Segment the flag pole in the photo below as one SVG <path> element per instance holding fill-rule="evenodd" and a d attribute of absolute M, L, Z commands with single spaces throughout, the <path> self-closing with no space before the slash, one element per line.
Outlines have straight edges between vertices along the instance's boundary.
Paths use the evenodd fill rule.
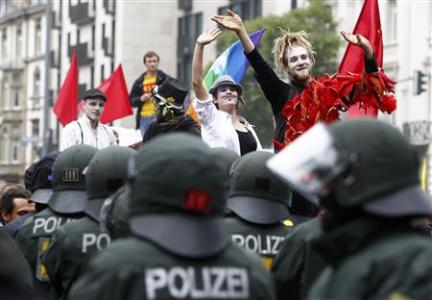
<path fill-rule="evenodd" d="M 45 70 L 44 93 L 44 97 L 43 120 L 43 128 L 42 132 L 43 142 L 41 151 L 40 156 L 44 157 L 48 152 L 50 141 L 51 134 L 50 125 L 50 118 L 49 118 L 51 102 L 50 89 L 50 79 L 51 61 L 50 57 L 51 43 L 51 27 L 52 23 L 51 8 L 51 1 L 47 1 L 45 5 L 46 23 L 46 32 L 45 57 Z"/>

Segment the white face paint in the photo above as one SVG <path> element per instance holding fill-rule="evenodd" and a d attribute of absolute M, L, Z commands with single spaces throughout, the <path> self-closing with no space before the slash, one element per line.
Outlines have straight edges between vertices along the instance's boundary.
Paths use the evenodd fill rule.
<path fill-rule="evenodd" d="M 218 87 L 216 91 L 216 96 L 214 100 L 214 104 L 215 102 L 218 106 L 218 109 L 222 111 L 229 112 L 237 108 L 237 104 L 239 100 L 238 97 L 238 93 L 234 86 L 224 85 L 219 87 Z"/>
<path fill-rule="evenodd" d="M 93 99 L 89 99 L 85 100 L 84 105 L 84 112 L 87 117 L 91 120 L 94 121 L 98 121 L 102 115 L 105 103 L 105 101 L 100 98 L 95 98 Z"/>
<path fill-rule="evenodd" d="M 299 46 L 295 46 L 286 51 L 287 71 L 290 78 L 291 79 L 299 82 L 303 82 L 308 81 L 311 75 L 311 71 L 313 64 L 309 56 L 307 51 L 305 47 Z"/>

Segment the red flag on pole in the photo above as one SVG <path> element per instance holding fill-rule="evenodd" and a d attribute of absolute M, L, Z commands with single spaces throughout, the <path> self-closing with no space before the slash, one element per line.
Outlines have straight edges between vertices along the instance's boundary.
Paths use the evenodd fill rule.
<path fill-rule="evenodd" d="M 128 92 L 121 64 L 117 68 L 111 75 L 111 76 L 101 83 L 98 87 L 107 97 L 107 101 L 105 105 L 103 113 L 99 121 L 103 123 L 111 122 L 122 117 L 130 115 L 133 113 L 129 100 L 128 96 Z"/>
<path fill-rule="evenodd" d="M 77 119 L 78 92 L 78 67 L 76 53 L 75 49 L 72 54 L 71 64 L 65 79 L 61 87 L 58 95 L 53 107 L 53 111 L 57 117 L 59 121 L 64 128 L 68 123 Z"/>
<path fill-rule="evenodd" d="M 378 2 L 377 0 L 365 0 L 361 12 L 354 29 L 353 33 L 362 35 L 368 39 L 373 49 L 378 67 L 382 67 L 383 55 L 383 47 L 381 26 Z M 343 58 L 339 68 L 339 73 L 343 74 L 348 72 L 357 73 L 364 73 L 364 58 L 363 50 L 359 47 L 352 44 L 348 44 Z M 368 111 L 361 110 L 357 104 L 349 108 L 347 117 L 350 119 L 360 116 L 370 116 L 377 117 L 377 110 L 369 108 Z"/>

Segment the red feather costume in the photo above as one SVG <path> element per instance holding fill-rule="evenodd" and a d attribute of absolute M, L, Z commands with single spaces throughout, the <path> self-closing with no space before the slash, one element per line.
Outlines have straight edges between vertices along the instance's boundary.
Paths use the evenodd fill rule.
<path fill-rule="evenodd" d="M 375 108 L 383 112 L 390 113 L 396 109 L 396 100 L 393 95 L 395 82 L 388 78 L 382 70 L 377 73 L 350 74 L 342 75 L 343 74 L 325 75 L 313 80 L 305 87 L 301 94 L 296 96 L 285 104 L 282 110 L 282 115 L 285 119 L 287 125 L 285 135 L 284 144 L 274 141 L 275 146 L 278 151 L 291 142 L 319 121 L 329 123 L 339 120 L 339 110 L 342 109 L 346 110 L 350 105 L 360 103 L 360 107 L 365 111 L 371 108 Z"/>

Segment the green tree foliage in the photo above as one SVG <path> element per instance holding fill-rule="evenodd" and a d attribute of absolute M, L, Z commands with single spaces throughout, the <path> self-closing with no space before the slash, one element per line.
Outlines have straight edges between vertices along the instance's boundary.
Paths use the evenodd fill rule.
<path fill-rule="evenodd" d="M 308 8 L 291 10 L 291 11 L 281 16 L 271 16 L 264 18 L 260 18 L 245 22 L 245 25 L 248 33 L 254 32 L 262 28 L 266 29 L 259 46 L 260 53 L 266 60 L 274 66 L 272 52 L 273 42 L 281 33 L 281 28 L 297 31 L 304 30 L 309 34 L 310 40 L 316 53 L 316 63 L 314 69 L 314 74 L 317 75 L 325 73 L 335 73 L 337 66 L 336 58 L 341 39 L 336 31 L 336 22 L 333 20 L 330 8 L 325 5 L 322 0 L 312 0 Z M 241 84 L 243 85 L 245 98 L 247 105 L 242 112 L 247 118 L 250 123 L 254 125 L 258 135 L 264 147 L 270 147 L 273 138 L 274 126 L 273 116 L 270 106 L 255 79 L 252 68 L 249 68 Z M 225 31 L 217 40 L 217 48 L 220 55 L 230 44 L 237 40 L 237 36 L 233 32 Z"/>

